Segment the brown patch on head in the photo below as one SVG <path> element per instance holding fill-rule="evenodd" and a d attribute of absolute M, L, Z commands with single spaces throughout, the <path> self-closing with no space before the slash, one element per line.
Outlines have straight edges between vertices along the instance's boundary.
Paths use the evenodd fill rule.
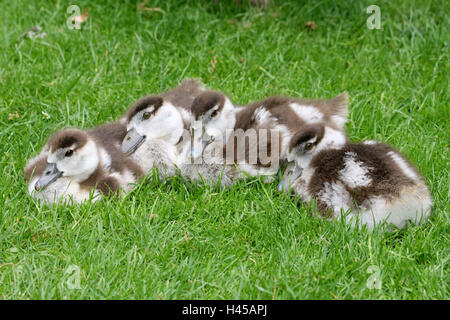
<path fill-rule="evenodd" d="M 82 147 L 87 143 L 88 139 L 88 135 L 84 132 L 80 130 L 76 129 L 65 129 L 57 132 L 50 138 L 48 142 L 49 150 L 51 153 L 58 149 L 71 147 L 75 145 L 74 151 Z"/>
<path fill-rule="evenodd" d="M 196 120 L 198 120 L 200 116 L 204 114 L 214 107 L 219 106 L 217 110 L 219 113 L 222 110 L 225 102 L 225 97 L 223 94 L 216 91 L 206 91 L 201 94 L 195 98 L 192 104 L 191 110 Z"/>
<path fill-rule="evenodd" d="M 192 104 L 196 96 L 198 96 L 204 91 L 202 83 L 196 79 L 187 79 L 189 80 L 184 80 L 181 84 L 174 88 L 160 95 L 164 98 L 164 99 L 172 103 L 174 106 L 184 108 L 182 109 L 190 110 Z"/>
<path fill-rule="evenodd" d="M 164 101 L 162 97 L 156 96 L 149 96 L 142 98 L 139 100 L 132 106 L 128 112 L 127 117 L 127 121 L 130 122 L 131 120 L 136 114 L 145 109 L 152 106 L 154 107 L 153 113 L 155 113 L 158 109 L 162 105 Z"/>
<path fill-rule="evenodd" d="M 308 125 L 304 127 L 295 134 L 290 141 L 288 149 L 290 153 L 294 148 L 302 143 L 303 143 L 310 140 L 315 137 L 317 137 L 316 141 L 312 145 L 317 145 L 322 139 L 324 135 L 324 126 L 321 124 L 311 124 L 313 125 Z"/>

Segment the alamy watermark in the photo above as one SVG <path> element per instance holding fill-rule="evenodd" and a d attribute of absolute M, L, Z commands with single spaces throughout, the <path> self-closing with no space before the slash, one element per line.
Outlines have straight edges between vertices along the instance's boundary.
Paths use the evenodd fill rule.
<path fill-rule="evenodd" d="M 371 274 L 367 280 L 366 283 L 367 288 L 372 289 L 376 289 L 381 290 L 382 286 L 381 273 L 381 271 L 379 267 L 375 265 L 370 265 L 372 266 L 369 266 L 366 272 L 369 274 Z"/>
<path fill-rule="evenodd" d="M 76 29 L 80 29 L 81 27 L 81 22 L 76 19 L 78 17 L 81 15 L 81 11 L 79 7 L 76 5 L 71 5 L 66 9 L 67 14 L 71 14 L 66 21 L 66 23 L 67 27 L 71 30 Z"/>
<path fill-rule="evenodd" d="M 366 13 L 371 14 L 368 18 L 366 22 L 366 24 L 367 28 L 371 30 L 374 29 L 381 29 L 381 14 L 380 7 L 376 5 L 370 5 L 370 6 L 366 8 Z"/>
<path fill-rule="evenodd" d="M 75 289 L 81 289 L 81 268 L 76 265 L 71 265 L 66 269 L 65 274 L 69 276 L 68 277 L 65 283 L 68 289 L 74 290 Z"/>
<path fill-rule="evenodd" d="M 182 141 L 189 141 L 190 148 L 188 157 L 184 158 L 185 164 L 200 164 L 204 163 L 209 164 L 224 164 L 228 165 L 235 164 L 242 164 L 257 165 L 269 168 L 269 167 L 278 166 L 281 152 L 281 131 L 274 129 L 226 129 L 224 133 L 217 130 L 206 131 L 201 122 L 192 125 L 196 129 L 191 131 L 183 130 Z"/>

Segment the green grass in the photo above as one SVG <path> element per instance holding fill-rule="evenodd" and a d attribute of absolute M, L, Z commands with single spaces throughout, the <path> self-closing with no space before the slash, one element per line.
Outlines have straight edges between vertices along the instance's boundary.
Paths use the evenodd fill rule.
<path fill-rule="evenodd" d="M 447 1 L 380 1 L 382 30 L 366 28 L 366 9 L 374 1 L 317 1 L 306 6 L 294 1 L 275 1 L 265 10 L 242 4 L 236 7 L 233 1 L 162 1 L 151 1 L 146 7 L 160 7 L 164 12 L 140 12 L 136 10 L 137 1 L 76 1 L 80 8 L 89 7 L 89 19 L 79 31 L 66 28 L 68 1 L 0 1 L 0 150 L 1 154 L 0 215 L 0 299 L 90 299 L 94 298 L 149 299 L 449 299 L 449 142 L 450 123 L 448 43 L 450 6 Z M 325 221 L 310 217 L 304 207 L 297 208 L 294 200 L 276 192 L 276 183 L 265 185 L 257 179 L 240 183 L 226 191 L 194 185 L 177 178 L 154 185 L 140 185 L 123 200 L 112 199 L 69 207 L 40 205 L 27 196 L 22 172 L 27 159 L 38 152 L 53 131 L 69 126 L 88 128 L 117 118 L 140 96 L 169 89 L 187 77 L 198 77 L 211 87 L 224 91 L 237 103 L 246 103 L 275 94 L 316 98 L 331 97 L 347 89 L 351 99 L 350 120 L 347 127 L 349 136 L 356 141 L 378 139 L 395 146 L 413 162 L 425 176 L 435 202 L 431 219 L 422 225 L 389 233 L 352 229 L 337 221 Z M 35 40 L 24 39 L 21 34 L 36 24 L 40 24 L 48 36 Z M 379 268 L 382 287 L 378 290 L 367 286 L 370 265 Z M 81 272 L 79 289 L 69 288 L 77 272 L 71 273 L 71 265 Z M 310 32 L 304 28 L 307 21 L 314 21 L 318 28 Z M 8 114 L 17 112 L 19 117 L 8 121 Z"/>

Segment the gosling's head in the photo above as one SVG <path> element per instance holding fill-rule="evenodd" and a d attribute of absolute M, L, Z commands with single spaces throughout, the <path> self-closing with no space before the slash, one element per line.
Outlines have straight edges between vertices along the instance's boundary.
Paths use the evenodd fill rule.
<path fill-rule="evenodd" d="M 202 154 L 207 145 L 215 141 L 226 139 L 227 129 L 233 129 L 236 121 L 235 113 L 235 109 L 231 102 L 226 96 L 219 92 L 215 91 L 205 91 L 194 99 L 191 109 L 193 118 L 191 122 L 190 130 L 191 138 L 193 142 L 191 152 L 191 157 L 196 158 Z M 201 147 L 196 147 L 197 145 Z"/>
<path fill-rule="evenodd" d="M 294 161 L 297 165 L 301 165 L 303 161 L 302 160 L 310 159 L 314 154 L 317 147 L 323 138 L 325 130 L 324 125 L 315 124 L 313 125 L 308 125 L 303 128 L 297 132 L 291 139 L 288 150 L 287 158 L 289 162 Z"/>
<path fill-rule="evenodd" d="M 288 150 L 287 159 L 290 162 L 295 162 L 298 167 L 305 168 L 307 167 L 314 156 L 321 150 L 333 148 L 341 148 L 347 142 L 347 138 L 344 132 L 323 124 L 324 123 L 313 123 L 315 124 L 306 125 L 295 134 L 291 139 Z"/>
<path fill-rule="evenodd" d="M 143 143 L 147 140 L 154 139 L 161 139 L 169 143 L 175 144 L 179 141 L 183 131 L 184 126 L 182 118 L 179 112 L 174 105 L 160 97 L 156 96 L 148 96 L 139 100 L 130 110 L 127 117 L 127 134 L 122 143 L 121 149 L 125 153 L 133 153 Z"/>
<path fill-rule="evenodd" d="M 293 136 L 290 141 L 287 155 L 288 165 L 284 173 L 283 177 L 278 186 L 279 191 L 288 189 L 291 184 L 301 176 L 304 168 L 306 168 L 314 156 L 317 152 L 325 134 L 325 125 L 319 124 L 306 125 Z"/>
<path fill-rule="evenodd" d="M 99 156 L 96 144 L 88 135 L 87 133 L 77 129 L 67 129 L 55 133 L 49 140 L 47 144 L 48 150 L 47 164 L 41 176 L 34 186 L 36 190 L 43 189 L 61 176 L 68 177 L 78 182 L 85 181 L 95 171 L 99 164 Z"/>

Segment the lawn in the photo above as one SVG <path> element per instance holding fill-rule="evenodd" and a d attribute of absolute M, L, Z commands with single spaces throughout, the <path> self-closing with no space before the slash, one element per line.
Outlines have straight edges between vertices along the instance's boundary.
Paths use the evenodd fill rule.
<path fill-rule="evenodd" d="M 444 1 L 318 1 L 302 4 L 298 1 L 275 1 L 265 9 L 250 6 L 247 0 L 236 6 L 234 1 L 150 1 L 144 7 L 163 9 L 159 11 L 137 11 L 139 1 L 4 1 L 0 2 L 0 139 L 1 164 L 0 205 L 0 299 L 449 299 L 449 147 L 450 118 L 448 42 L 450 4 Z M 53 131 L 67 127 L 88 128 L 119 118 L 136 99 L 147 94 L 162 92 L 175 86 L 184 78 L 199 78 L 210 87 L 224 91 L 236 103 L 243 104 L 275 94 L 311 98 L 330 98 L 346 90 L 350 96 L 350 113 L 347 131 L 352 140 L 378 139 L 393 145 L 409 158 L 423 174 L 434 198 L 433 214 L 425 224 L 387 233 L 351 228 L 339 221 L 326 221 L 311 217 L 304 206 L 297 206 L 295 200 L 277 192 L 276 183 L 266 184 L 257 179 L 239 183 L 227 190 L 196 185 L 177 177 L 159 184 L 141 184 L 123 200 L 111 199 L 69 207 L 40 205 L 27 195 L 23 172 L 26 161 L 38 152 Z M 79 30 L 67 28 L 67 9 L 72 3 L 88 10 L 88 17 Z M 368 29 L 366 7 L 376 3 L 381 9 L 381 29 Z M 46 34 L 44 38 L 24 39 L 24 32 L 38 24 Z"/>

